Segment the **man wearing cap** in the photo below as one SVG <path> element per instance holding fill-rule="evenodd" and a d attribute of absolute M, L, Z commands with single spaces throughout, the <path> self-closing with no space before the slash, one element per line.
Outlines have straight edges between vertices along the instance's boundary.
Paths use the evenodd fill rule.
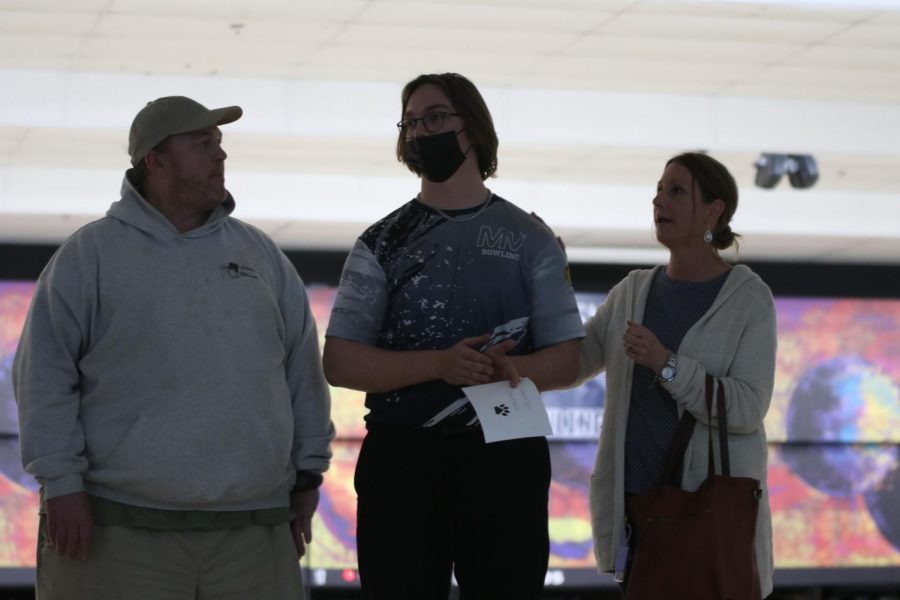
<path fill-rule="evenodd" d="M 37 560 L 37 597 L 42 600 L 67 599 L 294 599 L 304 597 L 297 558 L 311 539 L 310 520 L 318 502 L 318 488 L 329 463 L 332 428 L 328 390 L 322 375 L 316 328 L 302 282 L 288 260 L 264 233 L 230 216 L 236 204 L 224 186 L 224 153 L 219 126 L 239 119 L 243 111 L 236 106 L 210 110 L 187 97 L 164 97 L 149 103 L 136 115 L 128 138 L 132 167 L 126 172 L 119 201 L 113 203 L 106 216 L 80 229 L 59 248 L 39 278 L 14 363 L 14 386 L 18 404 L 23 465 L 41 484 L 41 514 Z"/>

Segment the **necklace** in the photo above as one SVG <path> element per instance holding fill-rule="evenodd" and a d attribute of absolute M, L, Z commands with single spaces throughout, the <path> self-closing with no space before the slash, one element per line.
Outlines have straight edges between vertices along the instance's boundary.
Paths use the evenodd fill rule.
<path fill-rule="evenodd" d="M 442 217 L 447 220 L 457 222 L 465 222 L 474 219 L 482 213 L 487 207 L 489 205 L 493 195 L 490 189 L 487 189 L 487 194 L 485 199 L 475 212 L 465 214 L 457 216 L 451 215 L 447 213 L 443 210 L 437 207 L 431 207 Z M 421 203 L 421 192 L 417 197 Z"/>

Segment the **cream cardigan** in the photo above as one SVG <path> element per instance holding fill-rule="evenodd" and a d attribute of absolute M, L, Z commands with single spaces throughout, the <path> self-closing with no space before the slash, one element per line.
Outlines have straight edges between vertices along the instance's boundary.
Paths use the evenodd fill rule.
<path fill-rule="evenodd" d="M 736 265 L 732 270 L 712 306 L 685 335 L 677 351 L 677 374 L 674 381 L 663 384 L 678 404 L 679 414 L 688 409 L 699 421 L 684 459 L 682 488 L 695 490 L 706 477 L 707 436 L 705 398 L 705 373 L 714 375 L 725 389 L 729 435 L 731 475 L 758 478 L 764 491 L 760 505 L 755 540 L 762 596 L 766 597 L 772 590 L 773 561 L 770 511 L 766 486 L 767 444 L 763 421 L 770 403 L 774 382 L 776 343 L 776 319 L 772 295 L 765 283 L 746 266 Z M 613 570 L 616 549 L 624 523 L 624 444 L 634 362 L 623 353 L 622 338 L 628 320 L 641 323 L 652 277 L 662 266 L 633 271 L 614 287 L 587 325 L 581 353 L 580 383 L 606 369 L 606 400 L 596 461 L 590 484 L 590 505 L 594 546 L 599 569 L 608 572 Z"/>

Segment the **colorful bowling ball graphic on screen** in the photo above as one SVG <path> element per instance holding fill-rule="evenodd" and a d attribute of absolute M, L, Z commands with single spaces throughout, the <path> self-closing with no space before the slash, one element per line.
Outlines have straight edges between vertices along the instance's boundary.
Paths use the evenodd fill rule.
<path fill-rule="evenodd" d="M 792 444 L 784 449 L 784 459 L 795 473 L 810 485 L 832 496 L 848 496 L 868 491 L 878 486 L 898 461 L 898 448 L 896 444 L 884 443 L 894 441 L 900 431 L 900 395 L 897 384 L 881 369 L 857 357 L 837 357 L 812 367 L 801 376 L 791 398 L 787 414 L 787 438 Z"/>
<path fill-rule="evenodd" d="M 865 498 L 869 512 L 885 539 L 891 543 L 896 549 L 900 550 L 900 465 L 898 465 L 876 486 L 870 491 L 866 493 Z"/>
<path fill-rule="evenodd" d="M 0 354 L 0 475 L 22 487 L 33 489 L 37 489 L 37 484 L 33 477 L 27 474 L 22 470 L 17 437 L 18 426 L 17 407 L 14 398 L 12 383 L 12 365 L 14 354 Z M 2 501 L 2 494 L 0 494 L 0 501 Z"/>
<path fill-rule="evenodd" d="M 4 354 L 0 350 L 0 436 L 12 435 L 16 434 L 18 430 L 17 409 L 14 398 L 12 382 L 12 370 L 13 354 Z"/>

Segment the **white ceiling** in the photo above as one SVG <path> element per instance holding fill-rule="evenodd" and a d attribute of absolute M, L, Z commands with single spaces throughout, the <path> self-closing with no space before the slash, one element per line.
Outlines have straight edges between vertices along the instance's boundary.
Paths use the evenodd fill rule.
<path fill-rule="evenodd" d="M 480 86 L 494 115 L 501 141 L 499 178 L 488 183 L 494 191 L 539 214 L 566 239 L 572 260 L 654 262 L 665 257 L 652 239 L 649 203 L 665 159 L 685 149 L 705 149 L 731 167 L 741 187 L 741 203 L 733 228 L 743 234 L 742 259 L 900 263 L 900 0 L 840 1 L 764 0 L 472 0 L 0 0 L 0 242 L 59 242 L 81 224 L 101 215 L 115 198 L 127 159 L 125 148 L 129 123 L 144 102 L 163 95 L 187 94 L 210 106 L 240 104 L 246 111 L 240 122 L 224 127 L 229 187 L 238 200 L 237 215 L 266 229 L 284 248 L 347 248 L 364 227 L 415 194 L 418 182 L 393 157 L 401 87 L 421 72 L 457 71 Z M 796 191 L 784 181 L 772 191 L 753 187 L 754 161 L 762 151 L 813 153 L 822 173 L 815 187 Z"/>

